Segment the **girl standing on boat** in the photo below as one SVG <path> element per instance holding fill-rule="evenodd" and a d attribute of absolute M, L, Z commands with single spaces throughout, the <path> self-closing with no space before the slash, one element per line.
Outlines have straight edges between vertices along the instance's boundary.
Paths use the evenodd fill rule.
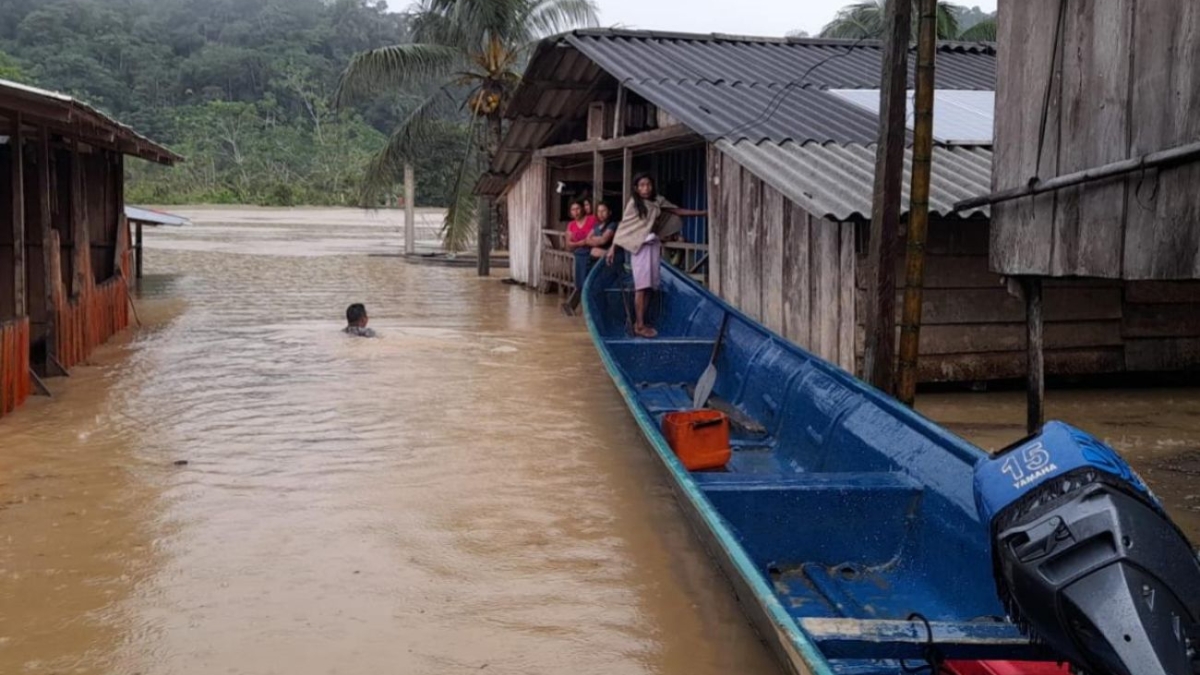
<path fill-rule="evenodd" d="M 640 174 L 634 178 L 632 194 L 615 237 L 615 244 L 608 252 L 607 259 L 610 265 L 614 261 L 617 248 L 630 251 L 635 290 L 635 315 L 634 334 L 639 337 L 652 338 L 657 337 L 657 331 L 646 323 L 645 316 L 650 291 L 658 289 L 660 277 L 661 245 L 656 231 L 669 217 L 707 216 L 707 211 L 683 209 L 671 203 L 657 193 L 654 181 L 648 174 Z"/>

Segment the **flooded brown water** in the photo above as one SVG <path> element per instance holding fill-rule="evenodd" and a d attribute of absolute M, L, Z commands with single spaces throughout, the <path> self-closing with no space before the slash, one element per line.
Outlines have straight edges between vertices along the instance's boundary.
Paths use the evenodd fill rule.
<path fill-rule="evenodd" d="M 351 212 L 252 212 L 200 212 L 196 227 L 147 232 L 146 272 L 137 309 L 143 326 L 103 349 L 68 381 L 55 381 L 56 399 L 35 401 L 0 425 L 0 674 L 62 673 L 303 675 L 401 673 L 778 673 L 742 616 L 728 588 L 695 541 L 578 322 L 558 315 L 553 300 L 474 276 L 473 270 L 417 266 L 371 253 L 394 253 L 400 237 L 396 223 Z M 340 334 L 346 304 L 364 301 L 382 340 L 353 339 Z"/>
<path fill-rule="evenodd" d="M 69 380 L 54 381 L 55 400 L 37 399 L 0 424 L 0 674 L 115 673 L 131 675 L 397 673 L 779 673 L 737 609 L 732 594 L 691 534 L 579 322 L 558 315 L 554 300 L 473 276 L 473 271 L 409 265 L 394 256 L 400 237 L 396 219 L 343 211 L 202 210 L 193 228 L 147 232 L 147 270 L 137 305 L 142 325 L 102 349 Z M 1052 392 L 1049 412 L 1097 432 L 1126 451 L 1193 536 L 1200 540 L 1200 399 L 1193 390 Z M 1007 393 L 922 396 L 921 410 L 986 447 L 999 447 L 1021 436 L 1022 397 Z M 340 314 L 353 300 L 366 303 L 382 340 L 356 340 L 340 335 Z"/>

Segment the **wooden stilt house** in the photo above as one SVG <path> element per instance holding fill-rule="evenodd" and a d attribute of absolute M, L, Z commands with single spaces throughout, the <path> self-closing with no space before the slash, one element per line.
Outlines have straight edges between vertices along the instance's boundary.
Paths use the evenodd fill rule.
<path fill-rule="evenodd" d="M 0 415 L 10 412 L 32 392 L 35 378 L 63 374 L 128 323 L 129 233 L 124 213 L 124 159 L 127 155 L 169 165 L 181 158 L 88 105 L 61 94 L 0 80 Z"/>

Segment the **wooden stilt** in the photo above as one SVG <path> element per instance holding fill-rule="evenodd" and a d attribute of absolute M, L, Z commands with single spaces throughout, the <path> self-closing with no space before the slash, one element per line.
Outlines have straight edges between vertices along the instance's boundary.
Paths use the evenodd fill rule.
<path fill-rule="evenodd" d="M 623 149 L 622 164 L 622 203 L 614 210 L 614 214 L 619 218 L 623 216 L 624 208 L 628 204 L 632 194 L 633 157 L 631 148 L 627 147 Z"/>
<path fill-rule="evenodd" d="M 1028 368 L 1027 431 L 1031 434 L 1040 430 L 1044 423 L 1044 354 L 1042 284 L 1039 277 L 1031 277 L 1024 280 L 1023 287 L 1026 302 L 1028 343 Z"/>
<path fill-rule="evenodd" d="M 14 316 L 19 317 L 27 315 L 26 281 L 25 212 L 24 168 L 25 168 L 22 126 L 22 116 L 19 112 L 14 115 L 14 130 L 9 144 L 12 149 L 11 193 L 12 197 L 12 232 L 14 272 Z"/>
<path fill-rule="evenodd" d="M 478 198 L 477 216 L 479 220 L 477 276 L 490 276 L 490 263 L 492 220 L 493 199 L 487 196 Z"/>
<path fill-rule="evenodd" d="M 136 222 L 135 255 L 135 275 L 137 279 L 143 278 L 143 222 Z"/>
<path fill-rule="evenodd" d="M 415 241 L 415 178 L 414 167 L 407 162 L 404 166 L 405 232 L 405 254 L 412 255 L 416 254 Z"/>
<path fill-rule="evenodd" d="M 865 338 L 863 377 L 885 393 L 893 393 L 895 369 L 895 262 L 897 254 L 906 129 L 907 93 L 907 59 L 911 27 L 911 2 L 889 2 L 882 64 L 879 145 L 877 151 L 868 261 L 869 278 L 866 297 Z"/>

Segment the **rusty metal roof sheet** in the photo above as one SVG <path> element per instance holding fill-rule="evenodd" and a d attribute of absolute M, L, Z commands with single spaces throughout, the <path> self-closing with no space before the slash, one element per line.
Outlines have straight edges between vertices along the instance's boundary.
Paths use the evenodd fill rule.
<path fill-rule="evenodd" d="M 789 141 L 783 143 L 718 140 L 715 146 L 730 157 L 813 215 L 840 221 L 871 218 L 876 145 L 819 143 L 801 144 Z M 934 148 L 930 206 L 931 214 L 945 217 L 952 214 L 954 202 L 989 191 L 991 183 L 992 151 L 984 147 L 939 147 Z M 911 153 L 910 149 L 906 154 L 902 210 L 906 213 L 909 208 Z M 979 208 L 956 216 L 965 218 L 990 215 L 986 208 Z"/>
<path fill-rule="evenodd" d="M 173 164 L 183 158 L 165 147 L 140 134 L 128 126 L 93 107 L 68 95 L 6 80 L 0 78 L 0 96 L 9 108 L 25 113 L 30 104 L 36 104 L 36 108 L 27 113 L 30 118 L 42 118 L 60 126 L 56 131 L 67 134 L 71 128 L 80 129 L 81 139 L 94 140 L 97 135 L 114 146 L 122 153 L 165 164 Z"/>

